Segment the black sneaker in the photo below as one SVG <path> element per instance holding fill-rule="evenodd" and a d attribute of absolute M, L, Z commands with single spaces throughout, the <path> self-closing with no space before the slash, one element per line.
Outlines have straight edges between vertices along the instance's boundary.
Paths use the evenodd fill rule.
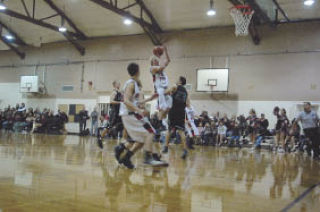
<path fill-rule="evenodd" d="M 97 143 L 100 149 L 104 149 L 103 148 L 102 138 L 99 136 L 97 140 Z"/>
<path fill-rule="evenodd" d="M 120 156 L 124 149 L 125 149 L 123 144 L 119 144 L 121 145 L 117 145 L 114 149 L 115 157 L 119 164 L 121 164 L 120 161 Z"/>
<path fill-rule="evenodd" d="M 185 150 L 184 149 L 183 155 L 180 157 L 184 160 L 185 160 L 188 154 L 189 153 Z"/>
<path fill-rule="evenodd" d="M 152 156 L 155 161 L 161 162 L 163 166 L 168 166 L 170 165 L 166 162 L 162 160 L 161 159 L 161 155 L 159 156 L 158 154 L 154 153 L 153 152 Z"/>
<path fill-rule="evenodd" d="M 130 159 L 133 155 L 133 152 L 129 151 L 128 151 L 124 157 L 122 158 L 124 159 L 119 160 L 119 163 L 124 165 L 125 166 L 129 169 L 133 169 L 134 167 L 134 166 L 131 161 Z"/>
<path fill-rule="evenodd" d="M 164 146 L 162 152 L 163 153 L 168 153 L 168 146 Z"/>
<path fill-rule="evenodd" d="M 152 153 L 152 156 L 154 160 L 159 161 L 161 160 L 161 154 L 160 156 L 156 153 Z"/>
<path fill-rule="evenodd" d="M 134 169 L 134 165 L 132 163 L 130 159 L 123 159 L 125 160 L 120 160 L 122 161 L 118 163 L 121 163 L 129 169 Z"/>

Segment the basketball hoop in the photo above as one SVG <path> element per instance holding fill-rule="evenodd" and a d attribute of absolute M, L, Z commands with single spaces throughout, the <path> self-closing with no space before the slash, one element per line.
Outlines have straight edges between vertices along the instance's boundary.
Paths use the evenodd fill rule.
<path fill-rule="evenodd" d="M 251 20 L 254 13 L 254 10 L 248 5 L 237 5 L 231 8 L 230 9 L 230 14 L 232 17 L 235 23 L 235 32 L 236 36 L 246 36 L 248 35 L 248 31 Z"/>
<path fill-rule="evenodd" d="M 209 85 L 206 85 L 210 87 L 210 89 L 209 93 L 213 93 L 216 86 L 216 85 L 207 84 Z"/>

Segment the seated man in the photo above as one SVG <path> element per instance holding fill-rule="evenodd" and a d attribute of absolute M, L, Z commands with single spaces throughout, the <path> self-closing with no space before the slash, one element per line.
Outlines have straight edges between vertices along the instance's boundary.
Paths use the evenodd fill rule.
<path fill-rule="evenodd" d="M 240 146 L 240 129 L 237 122 L 235 121 L 233 121 L 230 125 L 230 133 L 231 137 L 229 142 L 229 146 L 233 146 L 235 144 L 238 146 Z"/>
<path fill-rule="evenodd" d="M 14 115 L 14 121 L 13 128 L 14 132 L 20 132 L 27 126 L 25 112 L 19 111 L 17 111 Z"/>

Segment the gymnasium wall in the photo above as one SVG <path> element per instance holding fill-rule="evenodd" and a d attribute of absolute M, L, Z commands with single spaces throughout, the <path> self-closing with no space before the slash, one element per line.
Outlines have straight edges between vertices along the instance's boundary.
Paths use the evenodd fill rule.
<path fill-rule="evenodd" d="M 233 27 L 222 27 L 212 29 L 165 33 L 163 37 L 167 44 L 172 61 L 167 70 L 171 83 L 175 82 L 178 76 L 184 75 L 193 86 L 193 90 L 191 94 L 195 107 L 199 111 L 205 108 L 212 112 L 218 110 L 232 114 L 246 113 L 252 107 L 257 108 L 258 113 L 262 112 L 269 113 L 275 105 L 282 105 L 293 111 L 292 117 L 296 111 L 296 103 L 307 100 L 315 102 L 319 100 L 320 54 L 320 30 L 319 23 L 280 25 L 275 29 L 265 26 L 260 28 L 262 40 L 259 46 L 254 45 L 249 37 L 236 38 L 233 31 Z M 26 60 L 20 60 L 14 53 L 7 51 L 0 51 L 0 86 L 1 90 L 0 103 L 1 107 L 9 102 L 24 100 L 33 104 L 48 104 L 55 108 L 57 99 L 98 99 L 99 95 L 109 95 L 112 81 L 117 78 L 123 83 L 127 77 L 126 67 L 129 62 L 136 62 L 140 64 L 143 75 L 141 77 L 146 93 L 152 92 L 152 83 L 148 67 L 152 44 L 145 35 L 137 35 L 94 39 L 81 43 L 86 49 L 86 56 L 81 56 L 70 44 L 63 42 L 43 45 L 39 48 L 26 48 Z M 196 80 L 196 68 L 219 68 L 230 67 L 230 78 L 229 93 L 225 95 L 214 95 L 195 92 Z M 12 87 L 18 83 L 21 75 L 33 75 L 38 74 L 43 79 L 49 94 L 46 98 L 27 98 L 19 94 L 19 90 Z M 62 92 L 62 85 L 74 85 L 74 92 Z M 93 81 L 93 88 L 89 90 L 88 81 Z M 35 64 L 42 64 L 36 69 Z"/>

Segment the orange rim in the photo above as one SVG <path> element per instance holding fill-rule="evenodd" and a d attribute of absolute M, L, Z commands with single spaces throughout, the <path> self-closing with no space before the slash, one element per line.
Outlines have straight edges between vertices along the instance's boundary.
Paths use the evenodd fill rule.
<path fill-rule="evenodd" d="M 231 6 L 230 10 L 235 9 L 244 9 L 244 11 L 242 13 L 245 15 L 249 15 L 253 13 L 253 11 L 251 7 L 252 6 L 246 5 L 236 5 L 232 7 Z"/>

